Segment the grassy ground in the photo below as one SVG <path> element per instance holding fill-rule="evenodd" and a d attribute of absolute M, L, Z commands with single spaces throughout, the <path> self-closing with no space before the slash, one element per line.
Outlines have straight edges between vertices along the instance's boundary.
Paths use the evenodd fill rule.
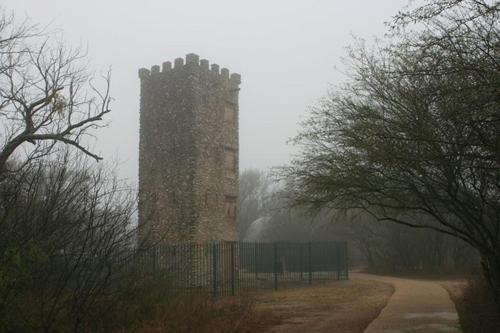
<path fill-rule="evenodd" d="M 120 315 L 113 320 L 113 328 L 103 331 L 117 333 L 167 333 L 171 332 L 180 333 L 197 332 L 204 333 L 216 333 L 299 332 L 336 332 L 349 333 L 362 332 L 373 319 L 377 317 L 393 292 L 393 288 L 388 284 L 353 279 L 348 281 L 340 281 L 326 282 L 280 290 L 276 292 L 269 290 L 256 292 L 238 297 L 227 297 L 216 299 L 205 296 L 179 298 L 162 305 L 149 309 L 147 314 L 139 308 L 118 311 Z M 120 328 L 117 324 L 135 318 L 135 319 Z"/>
<path fill-rule="evenodd" d="M 272 325 L 277 322 L 273 317 L 266 314 L 255 311 L 255 304 L 252 299 L 245 297 L 238 297 L 218 299 L 213 299 L 210 297 L 193 297 L 181 299 L 173 303 L 170 307 L 158 312 L 154 318 L 148 321 L 143 323 L 135 329 L 123 332 L 132 333 L 189 333 L 193 332 L 220 333 L 228 333 L 236 332 L 247 333 L 260 332 L 261 325 Z"/>
<path fill-rule="evenodd" d="M 471 278 L 471 279 L 453 282 L 447 282 L 442 284 L 448 291 L 452 300 L 453 300 L 458 313 L 461 326 L 464 333 L 495 333 L 500 332 L 500 316 L 498 313 L 496 305 L 488 288 L 481 278 Z"/>
<path fill-rule="evenodd" d="M 274 292 L 262 293 L 255 295 L 257 313 L 267 313 L 276 323 L 261 325 L 259 332 L 338 332 L 347 333 L 362 332 L 374 318 L 376 318 L 387 302 L 393 292 L 393 287 L 387 284 L 369 281 L 354 280 L 323 283 L 307 287 L 290 289 Z"/>

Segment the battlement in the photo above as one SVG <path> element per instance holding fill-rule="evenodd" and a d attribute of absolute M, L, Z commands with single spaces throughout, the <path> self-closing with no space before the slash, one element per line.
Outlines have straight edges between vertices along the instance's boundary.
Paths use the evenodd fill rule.
<path fill-rule="evenodd" d="M 176 70 L 187 69 L 193 71 L 198 71 L 208 73 L 208 72 L 222 80 L 227 80 L 236 86 L 241 83 L 241 75 L 237 73 L 230 74 L 229 69 L 225 68 L 220 69 L 218 64 L 210 64 L 207 59 L 200 59 L 198 55 L 191 53 L 186 55 L 185 59 L 183 58 L 176 58 L 173 64 L 169 61 L 163 62 L 161 67 L 157 65 L 152 66 L 150 70 L 146 68 L 141 68 L 138 73 L 141 80 L 149 80 L 152 76 L 159 75 L 164 75 Z"/>

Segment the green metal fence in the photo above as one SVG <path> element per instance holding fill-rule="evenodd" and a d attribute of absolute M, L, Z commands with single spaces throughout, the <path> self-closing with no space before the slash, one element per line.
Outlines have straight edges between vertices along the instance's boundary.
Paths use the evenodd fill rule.
<path fill-rule="evenodd" d="M 191 292 L 198 291 L 209 292 L 215 296 L 238 294 L 242 290 L 261 288 L 272 288 L 277 289 L 300 284 L 311 284 L 315 281 L 324 280 L 343 280 L 348 279 L 348 259 L 346 242 L 273 243 L 217 242 L 204 244 L 184 244 L 154 247 L 136 258 L 137 265 L 155 275 L 166 277 L 171 281 L 172 288 L 180 292 Z"/>

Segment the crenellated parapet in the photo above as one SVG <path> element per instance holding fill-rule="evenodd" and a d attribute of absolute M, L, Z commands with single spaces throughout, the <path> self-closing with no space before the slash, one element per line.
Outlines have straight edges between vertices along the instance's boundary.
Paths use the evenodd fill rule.
<path fill-rule="evenodd" d="M 153 65 L 151 69 L 143 68 L 139 69 L 139 78 L 142 80 L 148 80 L 156 76 L 165 76 L 177 71 L 189 70 L 190 72 L 197 73 L 210 73 L 212 76 L 224 81 L 228 81 L 237 87 L 241 82 L 241 75 L 237 73 L 230 73 L 229 69 L 225 68 L 220 68 L 219 64 L 210 64 L 207 59 L 200 59 L 198 55 L 191 53 L 184 58 L 176 58 L 173 64 L 169 61 L 163 62 L 161 67 L 158 65 Z"/>

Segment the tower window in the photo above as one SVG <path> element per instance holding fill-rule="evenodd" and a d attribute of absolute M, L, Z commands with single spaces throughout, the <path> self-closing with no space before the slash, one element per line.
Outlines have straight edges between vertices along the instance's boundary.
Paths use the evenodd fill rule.
<path fill-rule="evenodd" d="M 237 210 L 237 197 L 235 196 L 226 195 L 225 198 L 225 213 L 226 217 L 228 217 L 232 219 L 234 219 L 236 218 Z"/>
<path fill-rule="evenodd" d="M 225 172 L 225 176 L 227 177 L 234 178 L 236 174 L 236 151 L 232 149 L 227 149 L 226 147 L 225 151 L 224 164 Z"/>
<path fill-rule="evenodd" d="M 224 119 L 225 123 L 231 125 L 235 125 L 236 123 L 236 114 L 235 109 L 229 106 L 226 106 L 225 108 L 224 115 Z"/>

